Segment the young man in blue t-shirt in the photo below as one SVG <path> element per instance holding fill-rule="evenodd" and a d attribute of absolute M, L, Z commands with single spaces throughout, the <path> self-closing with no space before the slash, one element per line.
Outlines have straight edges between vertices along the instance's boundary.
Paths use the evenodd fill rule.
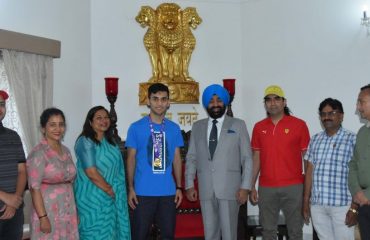
<path fill-rule="evenodd" d="M 133 209 L 132 230 L 132 237 L 136 240 L 142 240 L 146 239 L 152 224 L 155 220 L 160 229 L 161 239 L 174 239 L 174 235 L 176 215 L 176 209 L 182 201 L 181 170 L 182 163 L 181 162 L 180 149 L 183 145 L 183 140 L 180 128 L 177 124 L 165 118 L 166 112 L 170 105 L 168 87 L 160 83 L 155 83 L 149 87 L 148 94 L 147 105 L 150 109 L 150 114 L 131 124 L 128 133 L 126 141 L 126 147 L 128 148 L 127 165 L 128 189 L 129 187 L 128 199 L 129 205 Z"/>

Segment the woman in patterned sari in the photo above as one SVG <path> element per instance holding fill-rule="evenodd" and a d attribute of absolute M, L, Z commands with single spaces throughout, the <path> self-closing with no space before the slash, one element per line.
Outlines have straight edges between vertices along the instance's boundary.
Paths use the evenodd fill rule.
<path fill-rule="evenodd" d="M 79 227 L 80 239 L 85 240 L 91 239 L 118 240 L 131 239 L 126 190 L 124 165 L 121 153 L 119 148 L 113 137 L 110 125 L 110 119 L 108 111 L 103 106 L 96 106 L 89 110 L 83 128 L 82 132 L 76 142 L 75 151 L 77 158 L 77 178 L 74 185 L 77 207 L 79 218 Z"/>

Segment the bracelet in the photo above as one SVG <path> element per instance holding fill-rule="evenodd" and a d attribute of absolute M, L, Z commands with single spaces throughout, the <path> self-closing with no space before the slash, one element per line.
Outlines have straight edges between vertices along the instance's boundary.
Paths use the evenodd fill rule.
<path fill-rule="evenodd" d="M 350 211 L 355 214 L 358 214 L 358 211 L 357 210 L 353 208 L 349 208 L 348 212 L 349 211 Z"/>
<path fill-rule="evenodd" d="M 183 191 L 184 190 L 183 187 L 176 187 L 176 190 L 180 190 Z"/>
<path fill-rule="evenodd" d="M 46 215 L 48 214 L 43 214 L 45 215 L 39 216 L 39 219 L 41 219 L 48 216 Z"/>

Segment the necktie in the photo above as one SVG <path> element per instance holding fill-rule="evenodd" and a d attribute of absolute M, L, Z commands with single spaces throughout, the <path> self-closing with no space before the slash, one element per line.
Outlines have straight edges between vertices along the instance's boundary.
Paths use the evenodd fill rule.
<path fill-rule="evenodd" d="M 212 126 L 211 131 L 209 137 L 209 149 L 211 157 L 212 160 L 217 144 L 218 139 L 217 128 L 217 120 L 215 119 L 211 122 L 213 123 Z"/>

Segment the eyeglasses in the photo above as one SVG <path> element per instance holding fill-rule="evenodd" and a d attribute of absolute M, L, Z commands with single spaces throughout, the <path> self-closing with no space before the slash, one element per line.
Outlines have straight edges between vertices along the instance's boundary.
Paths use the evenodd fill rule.
<path fill-rule="evenodd" d="M 319 116 L 322 118 L 327 117 L 334 117 L 337 113 L 341 113 L 337 111 L 331 111 L 329 112 L 319 112 Z"/>

